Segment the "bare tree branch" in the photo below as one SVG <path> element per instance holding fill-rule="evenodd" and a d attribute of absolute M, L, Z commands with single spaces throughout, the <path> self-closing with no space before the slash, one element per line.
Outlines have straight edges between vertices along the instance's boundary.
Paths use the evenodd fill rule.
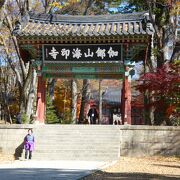
<path fill-rule="evenodd" d="M 88 10 L 91 6 L 93 2 L 93 0 L 88 0 L 87 6 L 83 14 L 83 15 L 87 15 Z"/>

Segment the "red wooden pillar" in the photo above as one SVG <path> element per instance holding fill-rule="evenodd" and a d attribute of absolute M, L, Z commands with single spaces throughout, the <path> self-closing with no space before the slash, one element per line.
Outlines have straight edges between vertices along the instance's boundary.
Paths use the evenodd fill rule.
<path fill-rule="evenodd" d="M 36 113 L 37 121 L 39 121 L 39 123 L 43 123 L 45 122 L 45 118 L 46 102 L 46 85 L 45 80 L 43 80 L 42 76 L 39 76 L 38 79 L 37 95 L 37 109 Z"/>
<path fill-rule="evenodd" d="M 126 67 L 125 68 L 125 73 L 123 82 L 122 97 L 121 104 L 122 112 L 122 116 L 123 124 L 132 124 L 131 117 L 131 81 L 130 76 L 128 70 L 130 68 Z"/>

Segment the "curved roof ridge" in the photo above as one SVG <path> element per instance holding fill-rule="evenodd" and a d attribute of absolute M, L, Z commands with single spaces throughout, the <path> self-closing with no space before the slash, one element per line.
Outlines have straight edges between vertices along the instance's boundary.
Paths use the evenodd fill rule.
<path fill-rule="evenodd" d="M 48 22 L 55 23 L 90 23 L 113 22 L 132 21 L 137 21 L 141 20 L 145 18 L 144 14 L 148 12 L 140 12 L 125 14 L 106 15 L 90 15 L 86 16 L 78 15 L 69 15 L 51 14 L 47 14 L 41 13 L 37 14 L 30 12 L 29 15 L 29 20 L 32 21 Z"/>
<path fill-rule="evenodd" d="M 150 35 L 154 33 L 154 28 L 148 20 L 148 12 L 140 12 L 138 13 L 125 14 L 107 15 L 85 16 L 58 15 L 60 14 L 37 14 L 31 13 L 25 17 L 21 24 L 22 26 L 15 28 L 14 32 L 17 36 L 32 37 L 50 37 L 52 36 L 58 38 L 63 38 L 64 36 L 68 37 L 90 37 L 95 36 L 93 37 L 104 36 L 120 36 L 125 35 L 123 36 L 134 35 Z"/>

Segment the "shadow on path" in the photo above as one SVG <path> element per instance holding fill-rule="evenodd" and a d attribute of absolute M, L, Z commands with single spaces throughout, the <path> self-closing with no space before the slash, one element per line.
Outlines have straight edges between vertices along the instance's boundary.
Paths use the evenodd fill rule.
<path fill-rule="evenodd" d="M 159 164 L 152 164 L 155 166 L 170 167 L 171 168 L 180 168 L 180 165 L 171 165 Z"/>
<path fill-rule="evenodd" d="M 14 156 L 16 161 L 17 160 L 19 159 L 20 156 L 21 158 L 21 153 L 23 152 L 24 144 L 24 142 L 22 142 L 15 150 Z"/>
<path fill-rule="evenodd" d="M 178 176 L 173 176 L 168 174 L 166 175 L 153 174 L 145 173 L 110 173 L 99 171 L 95 173 L 86 177 L 79 179 L 82 180 L 178 180 L 180 179 L 180 175 Z"/>
<path fill-rule="evenodd" d="M 70 169 L 64 169 L 46 168 L 4 168 L 0 169 L 0 180 L 18 180 L 22 179 L 29 180 L 76 180 L 88 175 L 92 171 L 88 170 L 84 170 Z"/>

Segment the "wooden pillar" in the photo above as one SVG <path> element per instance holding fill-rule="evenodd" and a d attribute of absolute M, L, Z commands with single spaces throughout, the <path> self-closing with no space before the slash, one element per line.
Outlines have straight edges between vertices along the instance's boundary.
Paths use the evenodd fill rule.
<path fill-rule="evenodd" d="M 128 69 L 129 69 L 129 67 L 125 67 L 125 73 L 123 82 L 123 86 L 121 99 L 122 117 L 123 124 L 132 124 L 131 117 L 131 80 Z"/>
<path fill-rule="evenodd" d="M 99 114 L 98 123 L 99 125 L 102 121 L 102 79 L 100 79 L 99 82 Z"/>
<path fill-rule="evenodd" d="M 46 85 L 45 80 L 43 80 L 42 76 L 39 76 L 38 79 L 37 95 L 37 109 L 36 113 L 37 121 L 39 121 L 39 123 L 43 123 L 45 122 L 45 118 L 46 102 Z"/>

